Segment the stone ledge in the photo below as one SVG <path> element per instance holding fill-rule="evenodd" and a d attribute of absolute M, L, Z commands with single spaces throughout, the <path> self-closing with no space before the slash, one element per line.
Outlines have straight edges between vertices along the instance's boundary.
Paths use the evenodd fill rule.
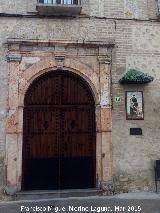
<path fill-rule="evenodd" d="M 7 56 L 7 62 L 21 62 L 22 58 L 23 57 L 19 54 L 10 54 L 8 55 Z"/>
<path fill-rule="evenodd" d="M 6 43 L 9 45 L 14 45 L 16 44 L 28 46 L 43 46 L 41 45 L 48 46 L 54 46 L 56 45 L 68 47 L 69 46 L 80 46 L 97 47 L 114 47 L 115 43 L 115 40 L 113 39 L 106 39 L 106 41 L 99 41 L 89 40 L 91 41 L 83 40 L 50 40 L 32 39 L 28 40 L 24 39 L 18 39 L 14 38 L 12 39 L 8 39 Z"/>

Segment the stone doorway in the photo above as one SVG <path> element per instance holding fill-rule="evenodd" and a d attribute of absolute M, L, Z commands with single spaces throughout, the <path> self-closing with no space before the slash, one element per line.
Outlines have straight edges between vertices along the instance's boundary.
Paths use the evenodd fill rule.
<path fill-rule="evenodd" d="M 112 112 L 111 86 L 110 82 L 111 78 L 111 53 L 110 48 L 115 45 L 109 42 L 107 43 L 91 42 L 89 43 L 73 41 L 69 43 L 66 41 L 62 41 L 24 40 L 8 39 L 9 49 L 7 58 L 9 71 L 9 89 L 8 104 L 9 108 L 7 120 L 6 131 L 6 191 L 14 193 L 23 189 L 23 167 L 22 163 L 23 157 L 23 144 L 26 141 L 23 139 L 24 129 L 23 117 L 25 116 L 25 99 L 27 92 L 34 81 L 43 75 L 47 75 L 47 73 L 65 70 L 72 75 L 79 76 L 79 79 L 83 79 L 85 89 L 87 84 L 89 89 L 92 95 L 91 103 L 90 107 L 94 105 L 95 124 L 95 133 L 96 143 L 92 148 L 96 163 L 91 162 L 94 168 L 91 173 L 93 177 L 92 182 L 92 186 L 99 188 L 103 187 L 103 185 L 112 180 L 112 123 L 111 110 Z M 69 110 L 63 112 L 65 118 L 67 118 L 70 113 Z M 43 123 L 43 127 L 47 129 L 48 124 L 44 118 Z M 75 123 L 73 118 L 69 126 L 74 128 Z M 30 47 L 30 53 L 23 51 L 23 48 L 27 48 Z M 50 117 L 50 113 L 54 114 L 54 110 L 45 115 Z M 49 49 L 44 52 L 43 46 Z M 77 52 L 72 53 L 71 49 Z M 73 117 L 77 114 L 73 113 L 72 117 Z M 90 120 L 90 112 L 88 117 Z M 35 52 L 35 47 L 37 48 Z M 91 117 L 93 118 L 93 113 Z"/>

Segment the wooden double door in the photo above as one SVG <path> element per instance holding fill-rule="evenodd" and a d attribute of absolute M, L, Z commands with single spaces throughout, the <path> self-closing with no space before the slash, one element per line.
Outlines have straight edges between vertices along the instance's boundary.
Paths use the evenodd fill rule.
<path fill-rule="evenodd" d="M 96 158 L 95 121 L 95 110 L 93 97 L 89 87 L 86 82 L 78 76 L 72 73 L 58 70 L 59 71 L 50 72 L 40 77 L 34 81 L 28 90 L 25 97 L 24 116 L 23 152 L 23 171 L 22 189 L 27 190 L 65 189 L 91 188 L 95 187 L 95 162 Z"/>

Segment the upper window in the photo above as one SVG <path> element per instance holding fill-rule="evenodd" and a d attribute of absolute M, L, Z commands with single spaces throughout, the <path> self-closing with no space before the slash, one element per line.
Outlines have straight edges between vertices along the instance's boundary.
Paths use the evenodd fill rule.
<path fill-rule="evenodd" d="M 160 0 L 157 0 L 158 6 L 158 14 L 160 17 Z"/>
<path fill-rule="evenodd" d="M 38 0 L 37 6 L 37 10 L 40 15 L 51 16 L 57 15 L 64 16 L 74 16 L 80 14 L 81 12 L 82 7 L 81 6 L 81 0 Z"/>
<path fill-rule="evenodd" d="M 72 5 L 76 5 L 80 4 L 80 1 L 78 0 L 39 0 L 39 3 L 50 4 L 65 4 Z"/>

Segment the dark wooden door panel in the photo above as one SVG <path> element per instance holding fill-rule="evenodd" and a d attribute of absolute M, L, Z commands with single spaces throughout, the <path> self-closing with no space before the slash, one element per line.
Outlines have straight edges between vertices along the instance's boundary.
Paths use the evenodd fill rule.
<path fill-rule="evenodd" d="M 59 156 L 58 143 L 58 135 L 57 130 L 58 126 L 57 115 L 58 117 L 58 112 L 57 110 L 53 111 L 48 110 L 44 111 L 40 110 L 35 110 L 35 108 L 31 108 L 27 109 L 24 110 L 26 110 L 25 115 L 26 119 L 25 120 L 26 123 L 24 131 L 24 137 L 25 141 L 24 146 L 26 146 L 26 148 L 24 148 L 23 157 L 27 159 L 44 158 L 48 158 L 57 157 Z"/>
<path fill-rule="evenodd" d="M 94 175 L 95 169 L 94 171 L 93 161 L 92 157 L 65 157 L 67 158 L 62 158 L 61 163 L 61 189 L 78 189 L 91 188 L 95 187 L 95 181 L 93 173 Z"/>
<path fill-rule="evenodd" d="M 25 162 L 25 170 L 27 171 L 25 174 L 25 176 L 23 184 L 23 189 L 28 190 L 43 190 L 58 189 L 59 183 L 59 160 L 58 158 L 54 158 L 40 159 L 36 158 L 38 159 L 27 159 Z"/>
<path fill-rule="evenodd" d="M 93 118 L 92 108 L 88 109 L 83 108 L 77 109 L 73 108 L 68 110 L 67 108 L 62 110 L 62 120 L 61 118 L 62 126 L 62 140 L 61 142 L 63 149 L 61 149 L 61 187 L 66 189 L 69 188 L 90 188 L 94 187 L 95 181 L 95 175 L 94 177 L 95 169 L 95 143 L 93 143 L 95 134 L 94 131 L 92 118 Z"/>
<path fill-rule="evenodd" d="M 24 119 L 25 123 L 24 126 L 24 134 L 23 157 L 23 189 L 27 190 L 52 189 L 57 189 L 57 186 L 59 186 L 59 148 L 57 128 L 58 128 L 57 116 L 59 115 L 57 110 L 52 110 L 52 111 L 47 108 L 46 109 L 42 108 L 31 107 L 29 108 L 25 108 L 24 113 Z"/>
<path fill-rule="evenodd" d="M 63 104 L 67 104 L 71 105 L 75 104 L 79 105 L 86 104 L 92 104 L 93 102 L 93 97 L 89 90 L 89 89 L 85 83 L 84 85 L 84 83 L 81 79 L 77 78 L 75 78 L 74 74 L 73 76 L 67 75 L 62 75 L 61 78 L 61 82 L 62 88 L 61 93 L 62 91 L 61 99 L 61 103 Z"/>
<path fill-rule="evenodd" d="M 51 71 L 51 73 L 42 76 L 34 81 L 29 88 L 25 97 L 25 105 L 30 106 L 37 105 L 35 106 L 46 105 L 55 105 L 59 104 L 59 100 L 60 96 L 59 95 L 59 91 L 60 79 L 58 75 L 54 75 Z"/>
<path fill-rule="evenodd" d="M 92 109 L 86 109 L 88 110 L 82 109 L 65 109 L 67 110 L 62 110 L 62 138 L 61 145 L 62 143 L 63 150 L 61 150 L 62 155 L 68 157 L 82 157 L 93 156 L 95 151 L 95 144 L 93 144 L 95 134 L 93 130 L 92 117 L 93 117 L 92 113 Z"/>
<path fill-rule="evenodd" d="M 50 72 L 42 76 L 35 80 L 28 90 L 25 99 L 24 115 L 23 156 L 23 189 L 27 190 L 48 189 L 90 188 L 95 186 L 95 158 L 96 154 L 95 131 L 94 99 L 88 85 L 80 78 L 76 75 L 65 71 L 58 71 L 56 72 Z"/>

